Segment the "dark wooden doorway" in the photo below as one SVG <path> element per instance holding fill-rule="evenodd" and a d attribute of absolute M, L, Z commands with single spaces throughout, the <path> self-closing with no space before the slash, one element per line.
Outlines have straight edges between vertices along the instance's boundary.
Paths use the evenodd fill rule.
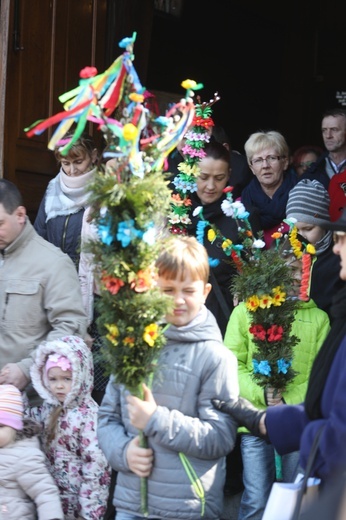
<path fill-rule="evenodd" d="M 29 139 L 23 129 L 38 119 L 43 119 L 63 109 L 57 96 L 78 85 L 80 69 L 88 65 L 93 65 L 103 71 L 105 63 L 107 0 L 38 0 L 31 2 L 24 0 L 14 0 L 9 2 L 8 25 L 8 41 L 4 136 L 3 161 L 3 176 L 16 184 L 22 193 L 31 221 L 35 217 L 39 203 L 49 181 L 58 171 L 53 153 L 46 148 L 52 131 L 47 131 L 40 135 Z M 90 126 L 91 133 L 95 130 Z"/>

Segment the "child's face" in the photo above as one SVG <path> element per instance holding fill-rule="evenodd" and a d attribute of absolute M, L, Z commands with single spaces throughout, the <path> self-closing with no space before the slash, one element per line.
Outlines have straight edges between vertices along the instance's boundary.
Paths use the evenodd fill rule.
<path fill-rule="evenodd" d="M 179 327 L 184 326 L 193 320 L 198 313 L 205 301 L 211 289 L 211 285 L 201 280 L 192 280 L 191 275 L 186 275 L 183 281 L 178 278 L 173 280 L 161 277 L 158 277 L 158 285 L 162 291 L 164 293 L 172 297 L 174 302 L 174 309 L 172 313 L 166 315 L 167 322 Z"/>
<path fill-rule="evenodd" d="M 326 233 L 326 230 L 325 230 L 319 226 L 316 225 L 316 226 L 302 222 L 296 222 L 295 225 L 298 229 L 298 233 L 303 237 L 310 243 L 314 245 L 323 238 L 323 237 Z"/>
<path fill-rule="evenodd" d="M 53 395 L 58 399 L 60 403 L 64 403 L 66 397 L 71 390 L 72 384 L 72 373 L 69 369 L 64 371 L 59 367 L 52 367 L 48 372 L 47 376 L 48 380 L 49 388 Z"/>
<path fill-rule="evenodd" d="M 300 291 L 301 282 L 302 276 L 302 265 L 301 260 L 299 260 L 294 257 L 291 261 L 288 262 L 289 267 L 290 266 L 292 274 L 293 283 L 292 294 L 289 295 L 291 296 L 298 296 Z"/>
<path fill-rule="evenodd" d="M 5 425 L 0 425 L 0 448 L 2 448 L 14 441 L 16 434 L 16 430 L 13 428 L 9 426 Z"/>

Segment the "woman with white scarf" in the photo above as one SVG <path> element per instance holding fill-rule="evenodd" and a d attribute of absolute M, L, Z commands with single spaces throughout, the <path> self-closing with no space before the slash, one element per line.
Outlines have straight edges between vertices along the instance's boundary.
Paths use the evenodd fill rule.
<path fill-rule="evenodd" d="M 58 175 L 50 181 L 40 205 L 37 216 L 34 223 L 34 227 L 38 234 L 68 254 L 78 268 L 80 249 L 80 241 L 83 217 L 89 195 L 87 189 L 88 184 L 92 181 L 97 168 L 98 152 L 92 138 L 86 134 L 82 134 L 69 150 L 66 156 L 61 154 L 61 147 L 56 147 L 55 156 L 61 166 Z M 69 133 L 64 139 L 64 144 L 73 137 Z"/>

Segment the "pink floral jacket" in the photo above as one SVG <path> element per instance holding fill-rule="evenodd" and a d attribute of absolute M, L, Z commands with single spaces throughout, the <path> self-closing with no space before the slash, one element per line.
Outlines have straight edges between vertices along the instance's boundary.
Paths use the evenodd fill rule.
<path fill-rule="evenodd" d="M 68 336 L 63 338 L 41 344 L 37 349 L 36 360 L 31 369 L 31 376 L 33 385 L 39 394 L 44 400 L 43 405 L 30 409 L 30 416 L 40 422 L 43 429 L 41 437 L 43 448 L 47 456 L 51 472 L 59 489 L 64 513 L 66 520 L 74 519 L 80 516 L 87 520 L 99 520 L 105 513 L 109 490 L 110 476 L 110 468 L 99 446 L 97 438 L 97 424 L 98 406 L 91 396 L 93 380 L 93 367 L 92 354 L 81 338 L 74 336 Z M 48 355 L 53 352 L 67 357 L 71 361 L 73 377 L 71 391 L 66 397 L 61 414 L 58 420 L 55 437 L 51 443 L 47 443 L 47 427 L 51 414 L 60 404 L 47 388 L 47 377 L 45 371 L 45 364 Z"/>

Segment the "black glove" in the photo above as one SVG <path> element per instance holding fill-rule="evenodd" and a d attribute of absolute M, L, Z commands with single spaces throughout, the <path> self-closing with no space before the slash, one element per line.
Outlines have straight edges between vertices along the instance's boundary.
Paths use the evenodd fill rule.
<path fill-rule="evenodd" d="M 238 399 L 231 399 L 227 401 L 222 401 L 215 399 L 211 401 L 214 407 L 222 412 L 227 413 L 235 419 L 240 426 L 244 426 L 250 431 L 252 435 L 262 438 L 269 442 L 268 436 L 261 433 L 259 429 L 259 424 L 261 417 L 267 412 L 264 410 L 260 410 L 256 408 L 246 399 L 239 396 Z"/>

